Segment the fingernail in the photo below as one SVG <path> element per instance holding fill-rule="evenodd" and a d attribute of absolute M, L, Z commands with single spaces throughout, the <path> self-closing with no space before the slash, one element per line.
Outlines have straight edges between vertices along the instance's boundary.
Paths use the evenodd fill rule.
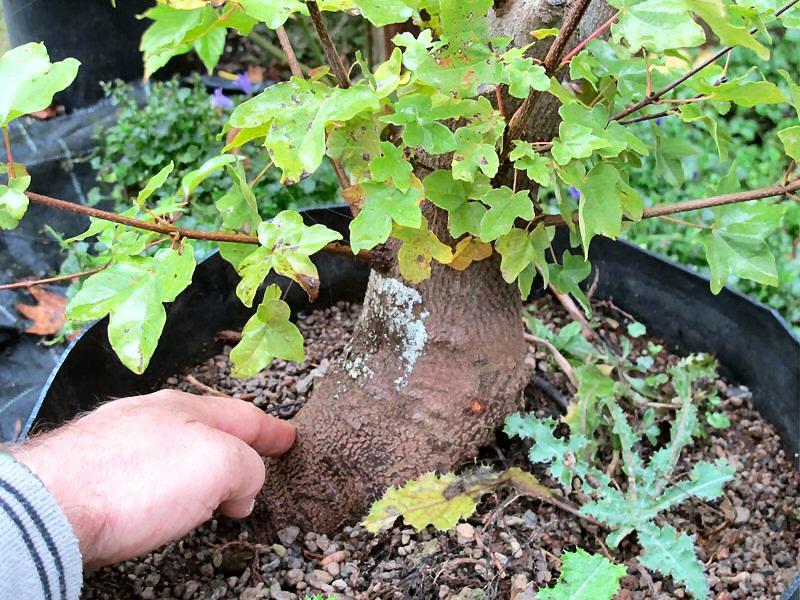
<path fill-rule="evenodd" d="M 253 499 L 247 512 L 247 516 L 248 515 L 252 514 L 253 510 L 254 510 L 256 501 Z"/>

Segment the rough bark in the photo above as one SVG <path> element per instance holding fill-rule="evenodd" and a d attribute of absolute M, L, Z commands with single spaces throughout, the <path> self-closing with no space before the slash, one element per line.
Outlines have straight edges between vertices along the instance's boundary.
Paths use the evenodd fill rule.
<path fill-rule="evenodd" d="M 518 293 L 500 279 L 497 260 L 486 260 L 463 272 L 436 266 L 431 278 L 413 289 L 392 274 L 371 273 L 363 312 L 347 352 L 318 385 L 306 405 L 293 420 L 298 429 L 298 441 L 287 457 L 268 464 L 268 479 L 259 505 L 275 528 L 294 523 L 326 533 L 364 517 L 370 504 L 390 485 L 398 485 L 429 470 L 450 471 L 477 453 L 478 448 L 490 442 L 504 417 L 518 407 L 528 374 L 524 366 L 525 345 L 520 324 L 520 301 Z"/>
<path fill-rule="evenodd" d="M 497 255 L 461 271 L 434 264 L 431 278 L 414 287 L 405 284 L 393 265 L 384 273 L 372 272 L 362 314 L 345 356 L 331 368 L 293 422 L 299 431 L 295 447 L 283 458 L 267 462 L 267 482 L 255 509 L 254 522 L 268 531 L 292 524 L 327 533 L 363 518 L 370 504 L 390 485 L 399 485 L 429 470 L 450 471 L 472 458 L 480 447 L 491 442 L 506 416 L 518 408 L 529 374 L 524 364 L 526 350 L 521 320 L 521 302 L 516 287 L 507 285 L 500 276 Z M 496 5 L 491 21 L 494 35 L 513 35 L 517 45 L 530 43 L 530 30 L 557 26 L 570 3 L 552 4 L 553 0 L 508 0 Z M 558 126 L 557 104 L 540 102 L 528 128 L 532 139 L 550 139 Z M 596 8 L 583 29 L 592 32 L 592 23 L 603 21 Z M 535 47 L 536 54 L 547 51 L 546 42 Z M 441 231 L 444 216 L 432 219 Z M 608 6 L 597 0 L 601 12 Z"/>

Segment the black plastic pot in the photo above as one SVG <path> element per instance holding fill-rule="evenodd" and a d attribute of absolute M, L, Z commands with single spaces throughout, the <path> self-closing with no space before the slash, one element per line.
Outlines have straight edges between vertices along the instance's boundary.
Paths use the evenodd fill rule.
<path fill-rule="evenodd" d="M 110 0 L 50 0 L 37 2 L 29 0 L 3 0 L 4 14 L 12 47 L 31 42 L 44 42 L 53 61 L 74 57 L 82 63 L 77 79 L 69 88 L 56 97 L 69 109 L 86 106 L 95 102 L 103 96 L 100 82 L 118 79 L 129 82 L 143 77 L 143 62 L 138 48 L 141 36 L 148 23 L 135 17 L 154 5 L 153 0 L 121 0 L 114 9 Z"/>
<path fill-rule="evenodd" d="M 719 359 L 723 373 L 730 381 L 747 386 L 753 392 L 753 404 L 778 431 L 788 454 L 800 468 L 800 342 L 775 312 L 728 288 L 715 297 L 710 293 L 708 280 L 686 269 L 626 243 L 597 238 L 592 243 L 591 261 L 599 275 L 595 297 L 609 299 L 644 323 L 651 333 L 687 352 L 709 352 Z M 151 391 L 167 378 L 220 352 L 214 337 L 219 330 L 241 327 L 250 314 L 235 296 L 236 274 L 217 254 L 198 266 L 193 283 L 170 308 L 165 332 L 150 367 L 143 376 L 135 376 L 120 363 L 110 348 L 106 334 L 107 320 L 92 325 L 67 349 L 44 389 L 34 411 L 24 429 L 57 425 L 107 398 Z M 315 258 L 323 285 L 315 307 L 343 300 L 357 300 L 363 297 L 369 270 L 364 264 L 340 256 L 322 255 Z M 350 217 L 344 209 L 322 208 L 304 212 L 308 223 L 323 223 L 346 234 Z M 296 313 L 312 308 L 303 292 L 281 277 L 271 277 L 270 283 L 278 283 L 287 290 L 286 299 Z M 786 592 L 784 600 L 800 600 L 800 576 Z M 556 248 L 564 248 L 565 234 L 556 238 Z"/>

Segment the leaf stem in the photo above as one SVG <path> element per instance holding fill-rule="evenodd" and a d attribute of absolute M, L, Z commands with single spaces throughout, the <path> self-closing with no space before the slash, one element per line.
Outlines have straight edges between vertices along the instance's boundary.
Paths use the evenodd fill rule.
<path fill-rule="evenodd" d="M 186 229 L 169 224 L 153 223 L 82 205 L 30 192 L 25 193 L 32 202 L 60 210 L 84 215 L 147 231 L 183 238 L 210 241 L 256 245 L 260 244 L 257 236 L 228 232 L 210 232 Z M 371 257 L 370 251 L 362 251 L 354 256 L 349 245 L 338 242 L 332 242 L 321 248 L 323 252 L 356 258 L 360 260 L 369 261 Z"/>
<path fill-rule="evenodd" d="M 329 64 L 338 84 L 342 88 L 350 88 L 350 82 L 345 68 L 341 58 L 337 51 L 328 31 L 316 0 L 307 0 L 306 4 L 308 8 L 311 19 L 319 40 L 323 48 Z"/>
<path fill-rule="evenodd" d="M 8 163 L 8 170 L 10 178 L 16 178 L 16 170 L 12 152 L 11 149 L 9 135 L 7 126 L 3 126 L 2 129 Z"/>

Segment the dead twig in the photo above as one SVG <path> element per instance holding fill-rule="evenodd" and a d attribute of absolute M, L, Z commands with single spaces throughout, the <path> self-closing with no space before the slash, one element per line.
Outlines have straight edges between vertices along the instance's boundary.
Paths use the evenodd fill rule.
<path fill-rule="evenodd" d="M 553 357 L 557 365 L 566 376 L 570 384 L 574 389 L 578 389 L 579 384 L 576 376 L 574 370 L 567 360 L 555 346 L 551 342 L 528 333 L 524 333 L 524 339 L 528 342 L 532 344 L 545 346 Z"/>

